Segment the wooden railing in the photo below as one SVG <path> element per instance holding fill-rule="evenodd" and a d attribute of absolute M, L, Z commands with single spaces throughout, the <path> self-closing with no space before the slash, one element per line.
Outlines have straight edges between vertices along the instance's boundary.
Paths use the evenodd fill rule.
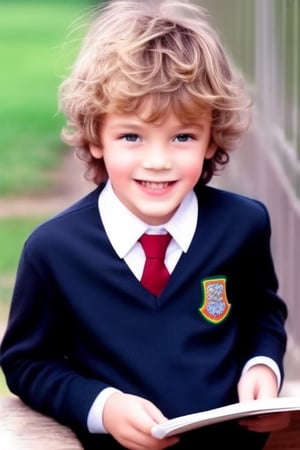
<path fill-rule="evenodd" d="M 21 400 L 14 396 L 0 397 L 0 449 L 6 450 L 83 450 L 83 448 L 72 431 L 68 428 L 56 422 L 52 419 L 34 411 L 23 403 Z M 290 426 L 284 430 L 275 432 L 271 435 L 264 450 L 300 450 L 300 412 L 293 413 Z"/>

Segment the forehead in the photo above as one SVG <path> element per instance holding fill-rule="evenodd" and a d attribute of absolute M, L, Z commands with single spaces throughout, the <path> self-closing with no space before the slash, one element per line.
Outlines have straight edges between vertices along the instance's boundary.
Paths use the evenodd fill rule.
<path fill-rule="evenodd" d="M 154 121 L 145 120 L 137 113 L 108 113 L 104 115 L 102 123 L 104 128 L 113 130 L 130 128 L 132 130 L 137 130 L 143 127 L 162 127 L 176 129 L 188 126 L 193 127 L 193 126 L 197 127 L 210 126 L 211 122 L 211 116 L 206 114 L 191 118 L 190 120 L 180 117 L 173 111 L 169 110 Z"/>
<path fill-rule="evenodd" d="M 105 112 L 112 113 L 117 116 L 129 116 L 138 118 L 142 121 L 152 123 L 158 123 L 163 122 L 168 118 L 172 117 L 182 124 L 186 123 L 197 122 L 201 120 L 211 119 L 212 115 L 212 109 L 211 105 L 204 103 L 203 99 L 196 99 L 191 95 L 188 96 L 182 95 L 178 92 L 168 93 L 159 92 L 139 97 L 134 97 L 128 98 L 126 105 L 122 108 L 119 102 L 113 102 L 114 104 Z"/>

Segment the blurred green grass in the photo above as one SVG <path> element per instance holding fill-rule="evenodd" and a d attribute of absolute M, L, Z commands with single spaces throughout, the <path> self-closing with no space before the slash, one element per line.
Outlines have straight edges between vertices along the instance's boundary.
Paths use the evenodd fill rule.
<path fill-rule="evenodd" d="M 78 47 L 83 29 L 79 30 L 69 39 L 70 28 L 76 19 L 85 15 L 91 5 L 86 0 L 61 2 L 56 0 L 32 1 L 0 1 L 0 48 L 1 60 L 0 83 L 0 121 L 1 125 L 0 136 L 0 195 L 13 195 L 47 188 L 49 181 L 47 171 L 57 166 L 64 148 L 59 136 L 64 120 L 57 112 L 57 92 L 59 84 L 71 66 Z"/>
<path fill-rule="evenodd" d="M 78 21 L 79 28 L 69 37 L 70 31 L 77 26 L 77 19 L 86 17 L 91 4 L 88 0 L 70 0 L 63 2 L 56 0 L 25 0 L 0 0 L 0 53 L 1 57 L 0 90 L 0 197 L 11 197 L 31 193 L 40 192 L 48 187 L 50 182 L 47 174 L 58 166 L 65 148 L 60 139 L 60 133 L 64 120 L 57 112 L 57 91 L 60 83 L 69 70 L 80 44 L 80 39 L 84 31 L 84 20 Z M 24 241 L 35 226 L 45 218 L 31 218 L 29 210 L 29 217 L 0 219 L 0 325 L 5 327 L 19 257 Z M 0 368 L 0 395 L 6 395 L 8 390 Z"/>

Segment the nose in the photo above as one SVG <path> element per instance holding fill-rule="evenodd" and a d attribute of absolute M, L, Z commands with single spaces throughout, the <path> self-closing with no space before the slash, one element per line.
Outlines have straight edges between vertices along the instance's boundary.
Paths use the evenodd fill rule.
<path fill-rule="evenodd" d="M 154 144 L 149 146 L 145 149 L 143 161 L 143 166 L 145 169 L 162 170 L 166 170 L 171 168 L 171 161 L 168 149 L 164 146 L 158 144 Z"/>

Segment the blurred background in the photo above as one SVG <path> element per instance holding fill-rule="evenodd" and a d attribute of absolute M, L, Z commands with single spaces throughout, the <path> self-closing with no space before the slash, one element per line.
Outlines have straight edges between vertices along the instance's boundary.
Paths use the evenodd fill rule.
<path fill-rule="evenodd" d="M 253 123 L 239 149 L 232 154 L 231 162 L 216 183 L 230 189 L 262 200 L 267 206 L 271 216 L 272 226 L 272 246 L 279 283 L 279 292 L 286 301 L 289 308 L 288 326 L 289 340 L 286 361 L 286 381 L 283 392 L 300 395 L 300 300 L 298 283 L 300 274 L 300 48 L 300 0 L 203 0 L 202 4 L 208 8 L 235 63 L 243 73 L 253 94 L 255 105 L 255 111 Z"/>
<path fill-rule="evenodd" d="M 57 112 L 57 88 L 72 64 L 84 33 L 87 14 L 94 3 L 87 0 L 42 0 L 0 0 L 0 50 L 1 60 L 0 83 L 0 339 L 5 328 L 13 284 L 19 256 L 25 238 L 36 225 L 92 188 L 83 178 L 83 166 L 61 142 L 60 135 L 63 119 Z M 287 379 L 283 390 L 289 395 L 300 394 L 300 300 L 297 286 L 300 263 L 300 94 L 300 0 L 198 0 L 208 11 L 233 61 L 244 75 L 255 100 L 255 113 L 253 122 L 239 149 L 231 155 L 231 162 L 222 174 L 214 179 L 213 184 L 260 199 L 268 206 L 272 223 L 272 245 L 281 294 L 287 302 L 290 312 L 288 320 L 289 345 L 286 360 Z M 7 393 L 4 381 L 0 376 L 0 395 Z"/>
<path fill-rule="evenodd" d="M 49 216 L 60 209 L 84 190 L 85 186 L 81 164 L 75 165 L 73 157 L 60 140 L 60 133 L 64 121 L 57 111 L 57 90 L 60 83 L 68 72 L 80 45 L 80 39 L 86 29 L 84 25 L 92 3 L 86 0 L 42 0 L 0 0 L 0 53 L 1 59 L 0 82 L 0 340 L 5 329 L 13 284 L 20 252 L 26 237 L 35 226 Z M 0 393 L 6 393 L 6 387 L 1 376 L 0 369 Z"/>

